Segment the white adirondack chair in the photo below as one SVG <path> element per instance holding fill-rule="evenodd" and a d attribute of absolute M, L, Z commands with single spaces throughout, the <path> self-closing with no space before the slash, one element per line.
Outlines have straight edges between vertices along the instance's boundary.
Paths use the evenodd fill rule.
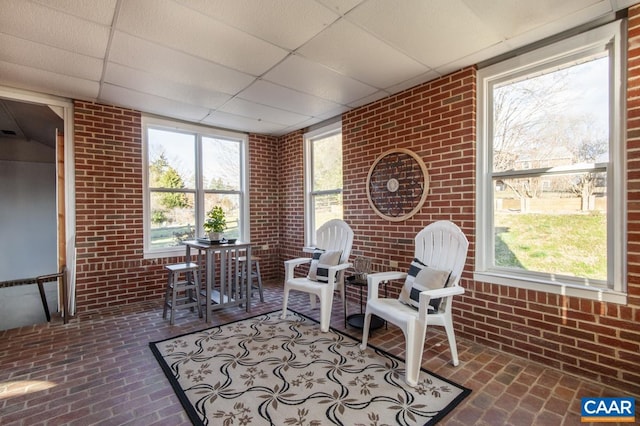
<path fill-rule="evenodd" d="M 420 372 L 427 325 L 443 326 L 447 334 L 453 365 L 457 367 L 459 363 L 451 312 L 453 295 L 464 294 L 464 288 L 458 284 L 467 256 L 468 240 L 458 226 L 449 221 L 438 221 L 429 225 L 419 232 L 415 238 L 415 258 L 434 269 L 451 271 L 447 287 L 419 292 L 419 308 L 407 305 L 396 299 L 378 297 L 378 289 L 381 282 L 405 279 L 407 272 L 382 272 L 368 275 L 368 296 L 361 349 L 366 350 L 371 316 L 376 315 L 400 328 L 405 336 L 406 348 L 405 352 L 406 364 L 405 380 L 411 386 L 416 386 Z M 441 298 L 438 310 L 429 312 L 429 301 L 429 299 Z"/>
<path fill-rule="evenodd" d="M 328 267 L 327 283 L 316 281 L 308 277 L 294 277 L 294 268 L 304 264 L 311 264 L 312 258 L 300 258 L 284 261 L 285 273 L 282 319 L 285 319 L 290 289 L 294 290 L 309 293 L 310 297 L 310 304 L 312 309 L 316 307 L 316 297 L 320 299 L 320 324 L 322 332 L 328 332 L 330 323 L 334 291 L 340 290 L 343 306 L 345 302 L 344 283 L 344 271 L 352 265 L 348 261 L 354 238 L 354 233 L 347 223 L 338 219 L 332 219 L 321 226 L 316 232 L 316 248 L 328 251 L 341 251 L 338 264 Z"/>

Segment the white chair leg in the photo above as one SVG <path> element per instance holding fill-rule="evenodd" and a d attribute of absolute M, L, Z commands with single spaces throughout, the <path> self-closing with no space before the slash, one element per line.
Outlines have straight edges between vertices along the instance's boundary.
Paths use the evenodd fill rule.
<path fill-rule="evenodd" d="M 412 322 L 411 322 L 406 325 L 405 338 L 406 343 L 405 356 L 405 380 L 409 386 L 414 387 L 418 385 L 421 368 L 421 364 L 426 331 L 426 327 Z"/>
<path fill-rule="evenodd" d="M 317 299 L 315 294 L 311 293 L 310 295 L 309 293 L 310 301 L 310 308 L 312 309 L 316 309 L 317 307 Z"/>
<path fill-rule="evenodd" d="M 452 359 L 452 366 L 458 366 L 459 362 L 456 342 L 454 330 L 453 325 L 449 317 L 445 321 L 444 327 L 446 331 Z"/>
<path fill-rule="evenodd" d="M 321 301 L 320 311 L 321 325 L 321 332 L 328 332 L 330 324 L 332 308 L 333 298 L 333 293 L 332 289 L 329 291 L 324 291 L 320 297 Z M 315 299 L 315 294 L 311 296 Z M 326 289 L 329 289 L 328 285 Z"/>
<path fill-rule="evenodd" d="M 361 350 L 366 350 L 369 332 L 371 319 L 371 314 L 368 310 L 365 310 L 365 315 L 364 319 L 363 330 L 362 341 L 360 347 Z"/>
<path fill-rule="evenodd" d="M 283 307 L 281 317 L 281 319 L 286 319 L 287 307 L 288 303 L 289 291 L 285 284 L 285 286 L 283 294 Z"/>

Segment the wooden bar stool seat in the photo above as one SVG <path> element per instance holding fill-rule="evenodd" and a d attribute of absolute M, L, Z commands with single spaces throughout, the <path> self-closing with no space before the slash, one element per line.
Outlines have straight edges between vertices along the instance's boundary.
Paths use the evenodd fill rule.
<path fill-rule="evenodd" d="M 174 314 L 176 309 L 196 308 L 201 319 L 202 313 L 200 299 L 200 288 L 198 266 L 196 263 L 189 262 L 187 263 L 173 264 L 164 266 L 168 275 L 163 312 L 163 319 L 166 319 L 167 310 L 170 309 L 170 324 L 174 325 Z"/>
<path fill-rule="evenodd" d="M 248 297 L 253 297 L 253 290 L 257 289 L 259 293 L 260 301 L 264 302 L 262 282 L 259 263 L 260 259 L 258 256 L 252 256 L 251 259 L 250 275 L 249 279 L 251 280 L 251 293 Z M 247 278 L 247 260 L 246 256 L 242 256 L 237 259 L 240 263 L 240 277 L 241 289 L 245 288 L 243 284 Z"/>

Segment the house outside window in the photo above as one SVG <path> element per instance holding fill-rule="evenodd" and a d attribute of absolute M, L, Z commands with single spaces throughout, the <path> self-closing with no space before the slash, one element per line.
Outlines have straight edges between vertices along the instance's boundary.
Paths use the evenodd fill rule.
<path fill-rule="evenodd" d="M 173 256 L 185 253 L 181 241 L 205 236 L 203 225 L 207 213 L 213 206 L 221 206 L 226 214 L 227 228 L 223 235 L 227 238 L 236 238 L 248 240 L 247 159 L 247 141 L 245 135 L 216 129 L 148 117 L 143 118 L 145 172 L 144 176 L 145 200 L 144 208 L 145 257 Z"/>
<path fill-rule="evenodd" d="M 475 280 L 583 297 L 625 303 L 626 277 L 626 260 L 625 233 L 626 226 L 624 138 L 624 89 L 622 68 L 624 61 L 621 33 L 622 22 L 615 22 L 488 67 L 478 71 L 478 101 L 477 240 Z"/>
<path fill-rule="evenodd" d="M 305 246 L 315 246 L 315 237 L 317 229 L 330 219 L 343 219 L 343 211 L 342 189 L 343 185 L 342 164 L 342 142 L 341 121 L 304 134 L 305 187 Z"/>

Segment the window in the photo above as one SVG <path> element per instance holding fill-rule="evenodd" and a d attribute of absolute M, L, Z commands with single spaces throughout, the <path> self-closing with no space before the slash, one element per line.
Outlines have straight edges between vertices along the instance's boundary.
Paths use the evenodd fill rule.
<path fill-rule="evenodd" d="M 626 226 L 624 177 L 625 167 L 623 146 L 624 94 L 622 66 L 621 23 L 616 22 L 482 69 L 478 73 L 478 138 L 476 267 L 475 278 L 482 281 L 624 303 L 626 284 L 625 232 Z"/>
<path fill-rule="evenodd" d="M 342 188 L 342 142 L 341 123 L 339 122 L 305 134 L 304 140 L 305 148 L 305 244 L 309 246 L 315 246 L 315 237 L 317 229 L 328 220 L 336 218 L 342 219 L 343 215 Z"/>
<path fill-rule="evenodd" d="M 221 206 L 226 214 L 227 228 L 224 234 L 227 238 L 248 239 L 247 163 L 247 143 L 245 135 L 209 128 L 144 117 L 145 185 L 145 255 L 156 257 L 175 255 L 184 251 L 180 241 L 204 236 L 203 223 L 207 212 L 214 206 Z"/>

